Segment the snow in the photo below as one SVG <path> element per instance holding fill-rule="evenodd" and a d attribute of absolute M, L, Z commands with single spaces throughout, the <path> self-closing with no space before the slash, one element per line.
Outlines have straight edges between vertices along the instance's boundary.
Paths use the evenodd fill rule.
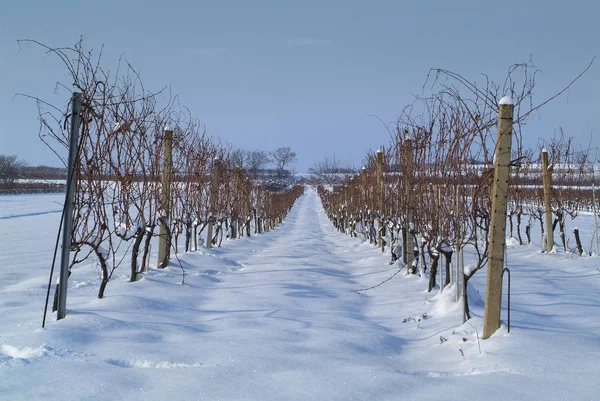
<path fill-rule="evenodd" d="M 266 234 L 224 242 L 223 247 L 181 254 L 165 270 L 151 269 L 139 282 L 129 283 L 127 262 L 117 270 L 101 301 L 95 298 L 100 281 L 94 263 L 75 266 L 69 282 L 66 319 L 57 322 L 52 314 L 44 330 L 40 326 L 50 265 L 63 195 L 0 196 L 0 399 L 127 400 L 465 400 L 597 400 L 600 393 L 600 299 L 600 272 L 597 257 L 579 257 L 559 251 L 543 255 L 539 250 L 540 233 L 531 232 L 537 243 L 523 247 L 509 242 L 506 261 L 512 272 L 510 334 L 506 322 L 506 298 L 502 310 L 503 325 L 490 339 L 481 340 L 485 270 L 478 272 L 468 284 L 473 318 L 463 325 L 460 305 L 455 302 L 453 287 L 426 293 L 427 277 L 405 276 L 405 269 L 385 284 L 367 291 L 355 291 L 377 285 L 398 271 L 399 265 L 388 265 L 389 257 L 368 244 L 336 232 L 324 215 L 315 191 L 307 189 L 281 226 Z M 577 217 L 585 245 L 590 240 L 592 215 Z M 465 251 L 466 265 L 472 264 L 472 255 Z M 182 267 L 187 275 L 182 286 Z"/>
<path fill-rule="evenodd" d="M 503 96 L 505 97 L 501 98 L 499 104 L 502 105 L 514 105 L 513 100 L 511 96 Z"/>

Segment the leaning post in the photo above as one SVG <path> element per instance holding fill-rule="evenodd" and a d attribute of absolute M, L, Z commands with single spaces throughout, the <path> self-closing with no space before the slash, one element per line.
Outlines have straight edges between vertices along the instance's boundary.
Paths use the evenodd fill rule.
<path fill-rule="evenodd" d="M 72 218 L 74 207 L 74 190 L 76 177 L 75 170 L 77 163 L 77 150 L 79 146 L 80 113 L 81 107 L 81 94 L 75 91 L 72 96 L 72 108 L 70 132 L 69 138 L 70 138 L 68 162 L 67 180 L 65 202 L 65 213 L 63 221 L 62 246 L 61 255 L 61 266 L 58 290 L 57 321 L 63 319 L 66 315 L 66 303 L 68 282 L 72 236 Z"/>
<path fill-rule="evenodd" d="M 167 225 L 170 218 L 170 193 L 172 169 L 172 144 L 173 132 L 168 126 L 164 128 L 163 159 L 163 165 L 161 189 L 161 207 L 164 220 L 160 222 L 159 229 L 158 254 L 158 259 L 157 268 L 164 268 L 168 266 L 170 242 L 170 234 Z"/>
<path fill-rule="evenodd" d="M 541 154 L 542 158 L 542 167 L 543 189 L 543 193 L 545 217 L 546 232 L 545 241 L 545 252 L 551 252 L 554 245 L 554 239 L 552 227 L 551 195 L 551 172 L 549 166 L 548 154 L 546 149 L 543 149 Z"/>
<path fill-rule="evenodd" d="M 505 96 L 500 101 L 498 119 L 498 129 L 494 162 L 494 180 L 492 184 L 492 197 L 489 260 L 486 281 L 486 291 L 484 311 L 483 334 L 483 339 L 489 338 L 500 326 L 500 319 L 502 288 L 502 273 L 504 266 L 504 255 L 506 243 L 506 218 L 507 198 L 509 186 L 510 162 L 513 118 L 514 105 L 510 96 Z"/>

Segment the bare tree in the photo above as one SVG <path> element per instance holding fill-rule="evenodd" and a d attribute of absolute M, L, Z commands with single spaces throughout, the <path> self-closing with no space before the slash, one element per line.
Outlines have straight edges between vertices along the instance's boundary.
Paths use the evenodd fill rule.
<path fill-rule="evenodd" d="M 248 151 L 246 157 L 246 167 L 252 178 L 256 179 L 259 173 L 267 164 L 271 162 L 271 158 L 267 152 L 259 150 L 252 151 Z"/>
<path fill-rule="evenodd" d="M 312 181 L 320 184 L 325 183 L 341 183 L 345 178 L 356 174 L 357 170 L 351 166 L 344 163 L 334 155 L 331 157 L 327 156 L 320 160 L 314 163 L 313 167 L 309 168 L 309 172 L 311 176 Z"/>
<path fill-rule="evenodd" d="M 292 151 L 290 147 L 280 147 L 271 152 L 270 154 L 272 158 L 272 162 L 275 163 L 276 170 L 279 172 L 284 172 L 287 166 L 296 162 L 297 161 L 297 157 L 296 153 Z"/>
<path fill-rule="evenodd" d="M 234 149 L 230 151 L 229 156 L 229 160 L 230 164 L 234 167 L 245 168 L 246 166 L 246 162 L 248 153 L 242 149 L 237 148 L 239 149 Z"/>
<path fill-rule="evenodd" d="M 26 162 L 22 160 L 18 159 L 18 155 L 0 155 L 0 178 L 3 182 L 6 189 L 11 188 L 14 183 L 21 175 L 21 170 L 26 166 Z"/>

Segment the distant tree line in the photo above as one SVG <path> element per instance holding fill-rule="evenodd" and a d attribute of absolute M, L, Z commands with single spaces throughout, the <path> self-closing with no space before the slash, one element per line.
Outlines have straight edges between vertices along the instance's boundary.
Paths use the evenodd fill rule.
<path fill-rule="evenodd" d="M 14 185 L 17 179 L 21 178 L 23 168 L 26 164 L 24 161 L 19 159 L 17 155 L 0 155 L 0 179 L 4 185 L 4 189 L 11 189 Z"/>
<path fill-rule="evenodd" d="M 0 155 L 0 179 L 2 183 L 1 194 L 16 194 L 64 191 L 64 183 L 60 182 L 51 182 L 54 180 L 64 180 L 66 177 L 66 169 L 46 166 L 30 166 L 16 155 Z"/>
<path fill-rule="evenodd" d="M 350 177 L 356 175 L 359 171 L 354 167 L 343 162 L 334 155 L 330 157 L 328 156 L 314 163 L 313 167 L 309 168 L 309 176 L 306 180 L 312 184 L 334 184 L 343 183 Z"/>
<path fill-rule="evenodd" d="M 254 180 L 261 182 L 265 188 L 272 190 L 277 190 L 282 189 L 294 184 L 294 171 L 292 167 L 297 160 L 297 154 L 289 147 L 280 147 L 272 151 L 235 149 L 230 152 L 230 161 L 233 166 L 238 167 L 247 174 Z"/>
<path fill-rule="evenodd" d="M 21 178 L 27 179 L 46 180 L 64 180 L 67 176 L 67 172 L 66 168 L 62 167 L 52 167 L 43 165 L 37 166 L 31 166 L 25 165 L 22 170 Z"/>
<path fill-rule="evenodd" d="M 294 184 L 294 171 L 290 168 L 297 160 L 297 155 L 288 147 L 280 147 L 273 151 L 233 149 L 230 153 L 230 162 L 232 166 L 241 168 L 243 172 L 253 179 L 263 183 L 267 189 L 282 189 Z M 16 155 L 0 155 L 0 178 L 3 184 L 3 189 L 12 193 L 20 193 L 56 191 L 64 191 L 64 183 L 48 182 L 39 181 L 65 180 L 67 175 L 67 169 L 63 167 L 53 167 L 44 165 L 36 166 L 30 166 Z M 100 177 L 104 179 L 116 179 L 114 175 L 109 172 L 107 176 Z M 141 177 L 142 173 L 132 175 L 133 180 Z M 31 182 L 19 182 L 19 180 L 35 180 Z M 161 178 L 157 176 L 153 179 L 158 182 Z"/>

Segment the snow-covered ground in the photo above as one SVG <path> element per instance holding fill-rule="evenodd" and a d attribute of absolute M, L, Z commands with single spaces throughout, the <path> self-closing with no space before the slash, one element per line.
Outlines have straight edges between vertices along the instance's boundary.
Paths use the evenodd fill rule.
<path fill-rule="evenodd" d="M 481 332 L 485 270 L 472 278 L 471 305 L 475 317 L 464 325 L 452 289 L 426 293 L 426 277 L 405 276 L 403 271 L 387 283 L 366 292 L 353 291 L 380 283 L 399 269 L 388 264 L 389 257 L 367 244 L 333 231 L 313 190 L 308 189 L 282 225 L 270 233 L 226 242 L 222 248 L 181 254 L 167 270 L 152 270 L 136 283 L 127 282 L 127 266 L 122 266 L 107 288 L 105 300 L 95 298 L 100 281 L 93 263 L 75 267 L 69 283 L 67 318 L 58 322 L 51 315 L 45 329 L 41 328 L 44 299 L 63 195 L 0 196 L 0 400 L 14 400 L 376 400 L 600 400 L 600 266 L 598 257 L 580 258 L 563 252 L 540 254 L 539 238 L 534 246 L 509 246 L 508 263 L 512 272 L 512 298 L 511 333 L 505 325 L 488 340 L 477 341 Z M 579 216 L 581 233 L 589 232 L 591 217 Z M 181 285 L 183 266 L 186 284 Z"/>

